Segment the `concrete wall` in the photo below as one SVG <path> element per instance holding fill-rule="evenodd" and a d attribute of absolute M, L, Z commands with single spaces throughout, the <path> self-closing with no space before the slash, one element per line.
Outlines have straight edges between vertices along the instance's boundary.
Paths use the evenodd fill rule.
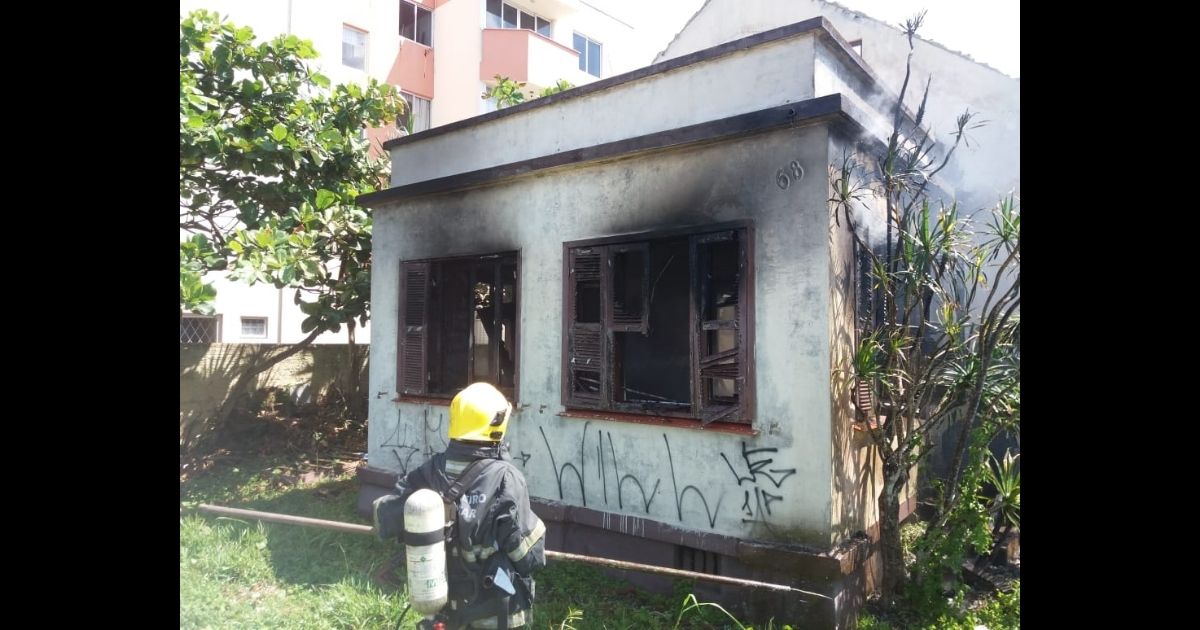
<path fill-rule="evenodd" d="M 294 289 L 276 289 L 271 286 L 262 284 L 251 286 L 223 278 L 220 274 L 208 274 L 206 281 L 212 282 L 217 291 L 214 308 L 222 318 L 220 337 L 221 343 L 280 344 L 297 343 L 308 336 L 301 329 L 301 323 L 306 317 L 293 302 Z M 267 319 L 267 337 L 246 337 L 241 334 L 241 317 L 262 317 Z M 348 330 L 344 325 L 338 333 L 328 332 L 318 336 L 314 344 L 344 344 L 348 342 Z M 371 322 L 359 327 L 355 330 L 355 342 L 364 345 L 369 344 Z"/>
<path fill-rule="evenodd" d="M 968 109 L 979 114 L 978 119 L 988 121 L 986 126 L 970 131 L 971 147 L 961 147 L 942 177 L 951 182 L 959 200 L 969 210 L 988 207 L 1009 191 L 1020 192 L 1020 81 L 932 42 L 918 40 L 913 61 L 913 78 L 906 103 L 915 111 L 926 79 L 932 76 L 927 118 L 934 134 L 947 141 L 957 116 Z M 667 60 L 728 41 L 820 15 L 828 19 L 846 40 L 862 40 L 862 57 L 892 91 L 898 92 L 903 80 L 908 43 L 899 28 L 822 0 L 709 0 L 656 60 Z"/>
<path fill-rule="evenodd" d="M 402 260 L 520 249 L 520 393 L 510 433 L 514 455 L 525 469 L 533 495 L 626 516 L 632 533 L 642 517 L 693 529 L 761 539 L 781 539 L 827 547 L 831 540 L 829 261 L 826 169 L 828 138 L 823 125 L 769 132 L 725 142 L 510 180 L 474 190 L 417 199 L 376 209 L 373 288 L 376 333 L 372 347 L 369 465 L 402 473 L 446 445 L 447 407 L 438 404 L 395 403 L 398 263 Z M 591 420 L 561 415 L 562 242 L 660 228 L 708 224 L 737 219 L 755 221 L 756 361 L 756 437 L 705 430 Z M 784 191 L 776 184 L 776 172 L 795 160 L 810 174 Z M 603 468 L 597 454 L 602 441 L 605 453 Z"/>
<path fill-rule="evenodd" d="M 757 47 L 752 51 L 738 51 L 701 64 L 695 64 L 630 83 L 624 83 L 578 98 L 565 100 L 553 106 L 528 109 L 455 132 L 434 136 L 392 151 L 392 186 L 403 185 L 685 126 L 813 98 L 814 36 L 811 32 Z"/>
<path fill-rule="evenodd" d="M 569 48 L 573 48 L 573 34 L 577 32 L 601 44 L 601 79 L 647 65 L 653 60 L 658 42 L 651 40 L 628 24 L 596 9 L 584 2 L 560 2 L 567 10 L 551 11 L 557 14 L 553 29 L 552 39 Z M 579 81 L 565 76 L 578 86 L 595 78 L 582 72 Z M 523 2 L 519 0 L 515 3 L 519 5 Z"/>
<path fill-rule="evenodd" d="M 915 112 L 926 80 L 932 77 L 927 116 L 934 137 L 944 143 L 951 142 L 955 118 L 966 110 L 979 114 L 976 119 L 987 124 L 968 132 L 969 144 L 962 144 L 938 180 L 944 194 L 935 194 L 947 203 L 956 200 L 967 215 L 975 214 L 977 224 L 989 222 L 985 211 L 1010 192 L 1020 195 L 1020 81 L 930 41 L 917 40 L 913 60 L 913 77 L 906 103 Z M 897 25 L 891 25 L 822 0 L 710 0 L 658 57 L 659 62 L 742 37 L 820 15 L 828 19 L 846 40 L 862 40 L 862 58 L 893 93 L 899 91 L 904 75 L 909 43 Z M 817 46 L 814 83 L 816 94 L 838 92 L 853 96 L 859 88 L 829 47 Z M 953 441 L 937 434 L 937 444 L 929 462 L 935 472 L 948 468 Z M 854 510 L 847 504 L 846 518 L 853 522 Z M 890 128 L 890 123 L 877 121 L 875 126 Z M 846 463 L 853 460 L 846 452 Z"/>
<path fill-rule="evenodd" d="M 193 423 L 209 416 L 219 408 L 243 368 L 256 358 L 262 358 L 284 349 L 277 345 L 233 344 L 201 344 L 180 346 L 180 414 L 181 432 Z M 334 386 L 344 387 L 350 366 L 347 345 L 313 346 L 299 352 L 259 375 L 255 389 L 280 388 L 292 395 L 293 401 L 301 404 L 311 402 L 325 394 Z M 366 391 L 369 347 L 356 345 L 356 364 L 353 368 L 362 391 Z"/>
<path fill-rule="evenodd" d="M 876 456 L 865 433 L 854 430 L 853 394 L 855 383 L 853 372 L 854 349 L 858 341 L 856 331 L 856 299 L 857 289 L 852 238 L 845 220 L 830 212 L 827 222 L 830 247 L 829 277 L 831 293 L 829 320 L 829 332 L 831 359 L 831 382 L 830 395 L 832 448 L 831 499 L 832 530 L 834 538 L 847 536 L 858 530 L 863 530 L 878 520 L 876 503 L 872 498 L 878 495 L 878 484 L 881 478 Z M 829 155 L 840 156 L 843 149 L 853 150 L 846 140 L 835 135 L 831 139 Z M 833 186 L 829 186 L 829 197 L 833 196 Z"/>

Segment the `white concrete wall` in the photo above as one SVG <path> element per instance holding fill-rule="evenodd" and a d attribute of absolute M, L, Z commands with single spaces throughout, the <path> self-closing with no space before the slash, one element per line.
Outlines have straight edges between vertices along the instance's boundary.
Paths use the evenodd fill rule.
<path fill-rule="evenodd" d="M 579 70 L 577 57 L 559 47 L 564 46 L 572 51 L 570 44 L 563 44 L 557 41 L 548 41 L 539 37 L 534 36 L 529 38 L 529 83 L 538 86 L 547 87 L 556 85 L 558 80 L 565 80 L 575 86 L 594 82 L 597 78 Z"/>
<path fill-rule="evenodd" d="M 942 173 L 967 209 L 972 211 L 993 204 L 1008 191 L 1020 192 L 1020 81 L 924 39 L 917 42 L 913 63 L 914 84 L 905 103 L 915 112 L 926 78 L 932 76 L 927 119 L 934 134 L 946 141 L 958 115 L 968 109 L 979 114 L 978 119 L 988 121 L 984 127 L 970 131 L 971 146 L 961 146 L 950 166 Z M 659 62 L 736 39 L 821 15 L 848 41 L 862 39 L 862 58 L 894 92 L 898 92 L 903 79 L 908 48 L 907 41 L 899 28 L 822 0 L 710 0 L 658 57 Z"/>
<path fill-rule="evenodd" d="M 636 533 L 642 517 L 695 530 L 764 539 L 783 539 L 821 545 L 830 541 L 830 391 L 828 197 L 824 175 L 829 138 L 822 125 L 781 130 L 719 143 L 515 179 L 478 189 L 417 199 L 376 209 L 373 286 L 375 338 L 372 347 L 369 464 L 403 473 L 446 445 L 446 406 L 395 402 L 399 260 L 520 250 L 520 391 L 509 433 L 514 455 L 520 459 L 534 495 L 622 515 L 627 531 Z M 561 417 L 562 242 L 660 228 L 709 224 L 738 219 L 755 221 L 755 289 L 757 437 L 704 430 Z M 776 184 L 776 171 L 796 159 L 809 174 L 785 191 Z M 755 473 L 749 469 L 767 458 L 774 461 Z M 603 469 L 596 449 L 603 439 Z M 625 132 L 637 124 L 627 118 Z M 768 449 L 745 455 L 743 449 Z"/>
<path fill-rule="evenodd" d="M 440 135 L 392 149 L 392 186 L 398 186 L 685 126 L 813 98 L 814 35 L 807 33 L 722 57 L 614 87 L 551 107 L 535 108 L 476 125 L 457 132 Z"/>
<path fill-rule="evenodd" d="M 219 341 L 223 343 L 290 344 L 303 340 L 308 335 L 301 331 L 301 323 L 306 317 L 293 302 L 294 289 L 276 289 L 272 286 L 259 284 L 253 286 L 225 279 L 222 274 L 209 274 L 204 280 L 213 283 L 218 292 L 213 308 L 223 317 Z M 267 337 L 242 337 L 240 321 L 242 317 L 267 317 Z M 348 343 L 348 332 L 344 326 L 339 333 L 323 333 L 314 342 L 323 344 Z M 355 329 L 355 342 L 363 345 L 370 343 L 370 320 L 366 326 Z"/>
<path fill-rule="evenodd" d="M 573 48 L 573 34 L 577 32 L 601 44 L 601 78 L 605 78 L 647 65 L 652 61 L 654 54 L 653 43 L 635 31 L 632 26 L 580 2 L 576 10 L 561 13 L 555 22 L 553 34 L 554 40 L 569 48 Z M 578 82 L 571 77 L 564 77 L 581 86 L 584 81 L 596 80 L 582 72 Z"/>

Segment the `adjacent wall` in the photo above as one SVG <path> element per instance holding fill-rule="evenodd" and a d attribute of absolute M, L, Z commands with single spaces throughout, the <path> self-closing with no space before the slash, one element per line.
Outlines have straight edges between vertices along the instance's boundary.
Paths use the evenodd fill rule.
<path fill-rule="evenodd" d="M 208 417 L 219 408 L 242 370 L 250 361 L 280 351 L 280 346 L 262 344 L 196 344 L 180 346 L 180 415 L 181 431 L 194 422 Z M 350 369 L 348 345 L 314 345 L 299 352 L 259 375 L 255 389 L 279 388 L 289 395 L 294 403 L 307 403 L 328 392 L 330 387 L 344 384 Z M 367 385 L 368 345 L 355 345 L 356 359 L 353 371 L 361 389 Z"/>
<path fill-rule="evenodd" d="M 971 146 L 963 146 L 942 178 L 952 182 L 959 201 L 969 210 L 987 207 L 1009 191 L 1020 193 L 1020 81 L 933 42 L 917 39 L 913 61 L 913 82 L 906 103 L 915 112 L 925 80 L 932 78 L 926 119 L 935 135 L 946 140 L 957 116 L 967 110 L 978 113 L 977 121 L 987 121 L 986 125 L 970 130 Z M 909 43 L 898 25 L 889 24 L 823 0 L 709 0 L 655 61 L 664 61 L 756 33 L 819 16 L 825 17 L 846 41 L 862 40 L 862 58 L 893 92 L 898 92 L 904 78 Z"/>

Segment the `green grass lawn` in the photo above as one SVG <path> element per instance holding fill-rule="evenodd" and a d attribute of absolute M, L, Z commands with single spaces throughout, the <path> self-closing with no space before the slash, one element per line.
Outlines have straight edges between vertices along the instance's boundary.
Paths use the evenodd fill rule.
<path fill-rule="evenodd" d="M 256 522 L 197 514 L 193 505 L 207 503 L 349 522 L 364 523 L 354 510 L 358 486 L 350 472 L 308 483 L 289 483 L 273 464 L 284 464 L 283 460 L 258 460 L 218 468 L 181 484 L 180 549 L 180 628 L 396 628 L 407 601 L 398 543 L 380 541 L 372 536 L 334 532 L 307 527 Z M 690 585 L 680 582 L 673 598 L 649 594 L 607 577 L 593 567 L 553 561 L 537 575 L 538 589 L 533 628 L 619 629 L 675 627 Z M 741 627 L 712 606 L 686 611 L 679 628 Z M 409 610 L 402 628 L 412 628 L 420 616 Z"/>

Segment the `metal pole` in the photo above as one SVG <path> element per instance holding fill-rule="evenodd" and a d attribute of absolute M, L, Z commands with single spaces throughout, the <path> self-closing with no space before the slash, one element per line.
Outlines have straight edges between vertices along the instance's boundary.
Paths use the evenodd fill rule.
<path fill-rule="evenodd" d="M 221 516 L 254 519 L 269 522 L 308 526 L 349 533 L 366 534 L 374 534 L 376 530 L 372 526 L 274 513 L 202 504 L 197 508 L 201 511 Z"/>
<path fill-rule="evenodd" d="M 614 568 L 745 587 L 800 594 L 810 597 L 832 600 L 830 596 L 784 585 L 655 566 L 610 559 L 593 557 L 558 551 L 546 550 L 545 555 L 549 559 L 577 562 Z M 222 516 L 252 519 L 268 522 L 308 526 L 348 533 L 365 534 L 374 534 L 375 530 L 372 526 L 258 511 L 202 504 L 197 508 L 202 512 Z"/>

